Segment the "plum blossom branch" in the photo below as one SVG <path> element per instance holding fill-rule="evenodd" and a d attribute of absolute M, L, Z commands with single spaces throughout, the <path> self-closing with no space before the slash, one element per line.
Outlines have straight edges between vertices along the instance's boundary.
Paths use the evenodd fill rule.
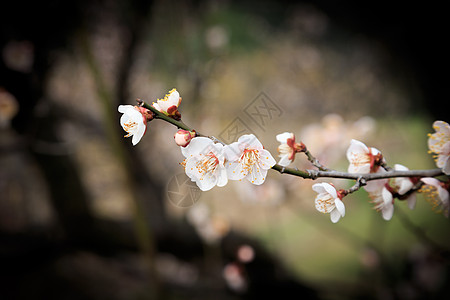
<path fill-rule="evenodd" d="M 398 177 L 436 177 L 444 174 L 441 169 L 420 170 L 400 171 L 395 171 L 391 170 L 383 173 L 356 173 L 342 172 L 329 169 L 320 164 L 318 160 L 306 149 L 304 152 L 310 162 L 320 170 L 299 170 L 296 168 L 290 168 L 275 164 L 272 169 L 281 173 L 314 180 L 318 178 L 338 178 L 343 179 L 371 181 L 371 180 L 384 179 Z M 193 129 L 181 121 L 176 120 L 162 113 L 151 105 L 140 99 L 137 99 L 138 105 L 149 110 L 154 114 L 154 118 L 163 120 L 177 127 L 177 128 L 189 131 L 195 131 L 197 137 L 207 137 L 214 141 L 225 145 L 222 141 L 212 136 L 205 135 Z M 386 165 L 383 162 L 383 167 Z"/>
<path fill-rule="evenodd" d="M 335 223 L 345 216 L 344 197 L 363 188 L 368 194 L 374 209 L 380 212 L 384 220 L 390 220 L 393 216 L 395 199 L 407 202 L 410 209 L 414 209 L 416 202 L 416 193 L 423 193 L 426 201 L 430 202 L 432 209 L 448 217 L 450 213 L 450 178 L 442 179 L 433 178 L 450 174 L 450 125 L 442 121 L 436 121 L 433 125 L 436 133 L 429 135 L 429 149 L 433 154 L 438 168 L 425 170 L 411 170 L 397 163 L 392 169 L 387 163 L 380 150 L 353 139 L 346 153 L 349 164 L 347 172 L 330 169 L 320 163 L 301 141 L 296 141 L 294 133 L 288 132 L 277 134 L 279 160 L 278 164 L 269 152 L 252 133 L 239 137 L 238 141 L 227 145 L 215 137 L 201 134 L 181 121 L 181 114 L 178 109 L 182 99 L 176 89 L 172 89 L 164 97 L 151 105 L 137 98 L 138 106 L 122 105 L 117 109 L 123 114 L 120 121 L 123 128 L 127 133 L 126 137 L 132 137 L 133 146 L 138 143 L 147 130 L 147 123 L 154 119 L 160 119 L 174 125 L 179 129 L 174 136 L 175 143 L 179 146 L 185 159 L 181 164 L 184 168 L 187 176 L 203 191 L 207 191 L 216 186 L 221 187 L 226 185 L 229 180 L 247 180 L 256 185 L 264 184 L 268 170 L 272 169 L 281 173 L 308 179 L 329 178 L 355 180 L 354 184 L 349 189 L 337 189 L 333 183 L 320 182 L 311 187 L 317 193 L 315 204 L 317 211 L 330 215 L 331 222 Z M 287 167 L 294 162 L 296 154 L 302 152 L 316 169 L 301 169 Z"/>

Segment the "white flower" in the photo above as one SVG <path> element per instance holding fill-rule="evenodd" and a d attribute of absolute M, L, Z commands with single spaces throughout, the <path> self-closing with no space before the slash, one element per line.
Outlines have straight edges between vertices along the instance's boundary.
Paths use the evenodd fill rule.
<path fill-rule="evenodd" d="M 167 93 L 163 99 L 158 99 L 156 103 L 154 101 L 152 105 L 152 106 L 156 109 L 163 113 L 176 119 L 180 119 L 182 117 L 181 116 L 178 111 L 178 107 L 180 104 L 182 99 L 179 94 L 178 91 L 177 92 L 175 88 L 171 90 L 170 90 L 168 94 Z"/>
<path fill-rule="evenodd" d="M 369 181 L 364 188 L 368 193 L 370 198 L 372 199 L 372 203 L 375 203 L 374 210 L 381 211 L 383 219 L 387 220 L 387 221 L 391 219 L 393 215 L 394 209 L 394 199 L 392 193 L 388 189 L 388 179 L 382 179 L 378 180 Z"/>
<path fill-rule="evenodd" d="M 377 171 L 380 164 L 384 162 L 381 153 L 378 149 L 374 148 L 368 147 L 363 143 L 359 141 L 352 139 L 349 147 L 346 154 L 350 164 L 348 168 L 348 173 L 373 173 Z"/>
<path fill-rule="evenodd" d="M 203 191 L 208 191 L 216 185 L 220 187 L 226 185 L 228 181 L 227 178 L 227 174 L 224 165 L 223 145 L 219 144 L 214 144 L 211 139 L 203 137 L 197 137 L 192 139 L 188 146 L 181 148 L 182 153 L 185 157 L 185 171 L 187 175 Z"/>
<path fill-rule="evenodd" d="M 301 143 L 295 143 L 295 136 L 293 133 L 285 132 L 276 136 L 277 141 L 281 143 L 278 147 L 279 157 L 281 158 L 278 165 L 285 167 L 292 163 L 295 158 L 295 154 L 304 150 L 305 146 Z"/>
<path fill-rule="evenodd" d="M 450 175 L 450 125 L 443 121 L 436 121 L 433 123 L 433 127 L 436 132 L 432 134 L 429 134 L 428 145 L 430 151 L 436 153 L 436 163 L 437 167 L 441 168 L 445 174 Z"/>
<path fill-rule="evenodd" d="M 239 180 L 246 178 L 252 183 L 258 185 L 262 184 L 265 180 L 268 170 L 277 163 L 268 150 L 265 150 L 260 142 L 253 134 L 241 136 L 238 141 L 226 146 L 224 152 L 227 160 L 226 165 L 228 178 L 232 180 Z"/>
<path fill-rule="evenodd" d="M 323 213 L 330 213 L 331 222 L 336 223 L 340 218 L 345 216 L 345 208 L 344 204 L 341 199 L 342 196 L 340 196 L 334 186 L 330 184 L 326 183 L 317 183 L 312 186 L 313 190 L 318 193 L 315 199 L 315 206 L 317 210 Z"/>
<path fill-rule="evenodd" d="M 119 105 L 118 111 L 123 114 L 120 119 L 120 123 L 123 128 L 127 133 L 126 137 L 132 137 L 132 144 L 135 145 L 140 141 L 142 137 L 145 133 L 147 128 L 147 119 L 145 115 L 141 111 L 139 107 L 130 105 Z"/>
<path fill-rule="evenodd" d="M 392 181 L 393 187 L 397 194 L 401 196 L 405 195 L 405 194 L 413 188 L 414 184 L 414 179 L 409 177 L 396 177 L 392 179 Z M 415 193 L 411 193 L 406 199 L 408 203 L 408 207 L 413 210 L 416 204 L 416 195 Z M 399 164 L 395 164 L 394 169 L 398 171 L 406 171 L 410 170 L 408 168 L 404 166 Z M 418 180 L 419 179 L 416 179 L 416 184 Z"/>
<path fill-rule="evenodd" d="M 449 188 L 448 183 L 446 184 L 434 178 L 422 178 L 421 180 L 425 185 L 420 188 L 419 192 L 424 193 L 427 201 L 432 205 L 432 209 L 438 212 L 442 212 L 446 217 L 449 217 L 450 205 Z"/>

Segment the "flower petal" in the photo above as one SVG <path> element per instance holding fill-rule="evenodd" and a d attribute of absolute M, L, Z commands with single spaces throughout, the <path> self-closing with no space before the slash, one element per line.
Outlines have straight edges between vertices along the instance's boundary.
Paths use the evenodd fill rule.
<path fill-rule="evenodd" d="M 326 191 L 323 185 L 325 183 L 317 183 L 313 185 L 312 188 L 314 191 L 320 194 L 322 193 L 326 193 Z"/>
<path fill-rule="evenodd" d="M 247 178 L 251 183 L 256 185 L 260 185 L 264 182 L 267 175 L 267 170 L 258 168 L 259 167 L 255 165 L 252 167 L 252 171 L 247 177 Z"/>
<path fill-rule="evenodd" d="M 207 191 L 213 188 L 217 183 L 217 177 L 210 173 L 204 174 L 199 180 L 195 181 L 198 187 L 203 191 Z"/>
<path fill-rule="evenodd" d="M 226 162 L 225 165 L 227 173 L 228 179 L 233 180 L 240 180 L 246 176 L 247 175 L 247 171 L 243 169 L 242 164 L 241 164 L 238 162 Z"/>
<path fill-rule="evenodd" d="M 392 218 L 394 211 L 394 206 L 392 205 L 386 205 L 382 210 L 382 216 L 384 220 L 388 221 Z"/>
<path fill-rule="evenodd" d="M 415 208 L 416 204 L 416 199 L 417 201 L 416 194 L 414 193 L 410 195 L 407 199 L 408 206 L 412 211 Z"/>
<path fill-rule="evenodd" d="M 263 149 L 259 151 L 260 156 L 259 163 L 262 169 L 269 169 L 275 165 L 276 163 L 275 159 L 273 158 L 271 154 L 268 150 Z"/>
<path fill-rule="evenodd" d="M 124 113 L 130 109 L 132 109 L 135 107 L 131 105 L 120 105 L 118 106 L 118 110 L 120 113 Z"/>
<path fill-rule="evenodd" d="M 290 154 L 286 154 L 282 156 L 278 163 L 280 165 L 284 167 L 286 167 L 292 163 L 292 160 L 289 159 Z"/>
<path fill-rule="evenodd" d="M 256 136 L 252 134 L 242 135 L 238 140 L 238 142 L 243 144 L 246 145 L 246 148 L 261 149 L 263 149 L 263 146 Z"/>
<path fill-rule="evenodd" d="M 330 212 L 330 216 L 331 220 L 333 223 L 337 223 L 339 220 L 341 216 L 341 215 L 335 208 L 334 210 Z"/>
<path fill-rule="evenodd" d="M 337 193 L 335 187 L 328 183 L 323 183 L 323 186 L 326 192 L 329 194 L 335 199 L 337 198 Z"/>
<path fill-rule="evenodd" d="M 210 150 L 210 146 L 214 143 L 211 139 L 204 137 L 196 137 L 191 140 L 191 142 L 185 147 L 181 147 L 182 154 L 187 158 L 195 156 L 201 153 L 207 154 Z"/>
<path fill-rule="evenodd" d="M 276 140 L 281 143 L 284 144 L 288 143 L 287 142 L 287 139 L 292 138 L 293 134 L 293 133 L 288 132 L 284 132 L 284 133 L 279 134 L 276 136 Z"/>
<path fill-rule="evenodd" d="M 219 170 L 217 171 L 218 173 L 217 178 L 218 176 L 217 186 L 221 187 L 225 186 L 228 182 L 227 172 L 226 171 L 225 167 L 221 166 Z"/>
<path fill-rule="evenodd" d="M 337 210 L 341 215 L 342 217 L 345 216 L 345 206 L 343 202 L 338 198 L 336 198 L 335 201 L 335 205 Z"/>
<path fill-rule="evenodd" d="M 238 142 L 234 142 L 234 143 L 225 146 L 223 151 L 224 153 L 225 158 L 229 161 L 235 161 L 239 159 L 242 154 L 243 150 L 243 149 L 242 145 Z"/>

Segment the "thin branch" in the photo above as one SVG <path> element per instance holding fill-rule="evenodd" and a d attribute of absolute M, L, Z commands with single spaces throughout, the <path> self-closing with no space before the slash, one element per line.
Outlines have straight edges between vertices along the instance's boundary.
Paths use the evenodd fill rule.
<path fill-rule="evenodd" d="M 386 166 L 382 166 L 389 171 L 381 173 L 373 173 L 367 174 L 342 172 L 328 169 L 320 164 L 318 160 L 306 149 L 305 153 L 308 159 L 318 170 L 299 170 L 296 168 L 289 168 L 276 164 L 272 168 L 272 169 L 281 173 L 314 180 L 318 178 L 339 178 L 344 179 L 357 180 L 356 184 L 351 189 L 355 188 L 355 191 L 365 184 L 368 181 L 380 179 L 384 179 L 398 177 L 434 177 L 444 175 L 441 169 L 418 170 L 400 171 L 396 171 Z M 207 137 L 214 141 L 226 145 L 223 142 L 212 136 L 204 135 L 186 125 L 182 121 L 178 121 L 160 112 L 152 106 L 137 98 L 139 105 L 148 109 L 154 113 L 154 118 L 163 120 L 176 126 L 177 128 L 196 132 L 196 136 Z"/>

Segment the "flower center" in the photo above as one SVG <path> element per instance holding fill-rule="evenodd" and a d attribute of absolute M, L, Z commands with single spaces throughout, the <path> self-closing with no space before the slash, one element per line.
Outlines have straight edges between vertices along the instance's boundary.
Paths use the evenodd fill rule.
<path fill-rule="evenodd" d="M 242 155 L 241 154 L 240 162 L 245 170 L 249 171 L 251 174 L 251 169 L 253 165 L 254 165 L 258 162 L 260 157 L 259 152 L 258 150 L 254 149 L 245 149 Z"/>
<path fill-rule="evenodd" d="M 317 210 L 323 213 L 330 213 L 335 207 L 335 199 L 329 194 L 324 194 L 316 199 L 315 204 Z"/>
<path fill-rule="evenodd" d="M 289 154 L 291 153 L 292 149 L 288 144 L 282 144 L 278 146 L 278 151 L 280 155 L 284 155 Z"/>
<path fill-rule="evenodd" d="M 353 153 L 352 158 L 352 164 L 357 167 L 364 166 L 362 165 L 370 164 L 371 160 L 371 154 L 365 153 Z"/>
<path fill-rule="evenodd" d="M 204 175 L 209 172 L 214 172 L 216 169 L 219 163 L 219 159 L 211 152 L 207 153 L 202 159 L 197 162 L 196 166 L 197 168 L 199 173 Z"/>
<path fill-rule="evenodd" d="M 433 134 L 429 134 L 429 137 L 434 141 L 434 145 L 430 145 L 430 150 L 435 153 L 440 153 L 445 144 L 450 141 L 450 137 L 448 136 L 443 132 L 437 131 L 440 128 L 436 127 L 434 128 L 437 132 Z"/>
<path fill-rule="evenodd" d="M 439 196 L 439 194 L 438 190 L 435 186 L 429 185 L 423 185 L 419 190 L 418 192 L 424 194 L 424 197 L 427 202 L 431 204 L 432 210 L 436 212 L 436 213 L 440 213 L 444 212 L 445 208 Z"/>
<path fill-rule="evenodd" d="M 123 128 L 128 134 L 123 137 L 129 137 L 134 134 L 134 133 L 137 129 L 138 125 L 138 123 L 131 120 L 129 120 L 123 124 Z"/>

